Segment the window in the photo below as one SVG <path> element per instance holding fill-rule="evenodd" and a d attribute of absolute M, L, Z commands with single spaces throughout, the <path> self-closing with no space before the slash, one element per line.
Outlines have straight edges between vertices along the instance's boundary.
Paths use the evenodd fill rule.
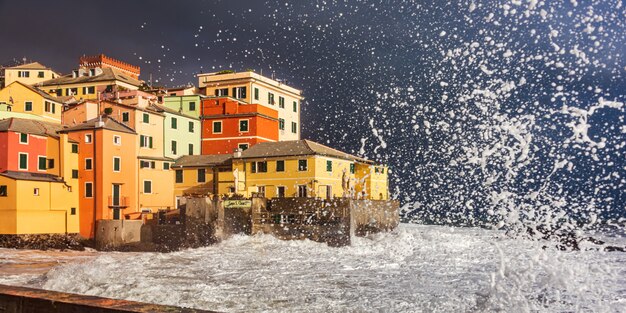
<path fill-rule="evenodd" d="M 7 185 L 0 185 L 0 197 L 7 197 L 8 194 Z"/>
<path fill-rule="evenodd" d="M 244 151 L 248 149 L 249 148 L 249 144 L 245 143 L 241 143 L 243 144 L 238 144 L 238 148 L 242 151 Z"/>
<path fill-rule="evenodd" d="M 246 94 L 247 92 L 246 87 L 234 87 L 233 90 L 233 97 L 238 99 L 242 99 L 246 98 L 247 94 Z"/>
<path fill-rule="evenodd" d="M 242 132 L 248 132 L 249 130 L 249 120 L 239 120 L 239 131 Z"/>
<path fill-rule="evenodd" d="M 129 122 L 130 119 L 129 112 L 123 112 L 122 115 L 122 122 Z"/>
<path fill-rule="evenodd" d="M 32 101 L 25 101 L 25 111 L 32 111 L 33 109 Z"/>
<path fill-rule="evenodd" d="M 113 157 L 113 171 L 116 172 L 120 172 L 121 170 L 121 158 L 119 157 Z"/>
<path fill-rule="evenodd" d="M 353 174 L 355 173 L 355 165 L 356 164 L 352 163 L 350 165 L 350 173 Z"/>
<path fill-rule="evenodd" d="M 298 160 L 298 171 L 307 171 L 308 169 L 308 161 L 306 160 Z"/>
<path fill-rule="evenodd" d="M 151 194 L 152 192 L 152 181 L 144 180 L 143 183 L 143 190 L 144 194 Z"/>
<path fill-rule="evenodd" d="M 93 167 L 92 160 L 91 158 L 90 158 L 86 158 L 85 161 L 85 170 L 92 170 L 92 165 Z"/>
<path fill-rule="evenodd" d="M 190 121 L 188 124 L 188 129 L 190 133 L 194 133 L 194 123 Z"/>
<path fill-rule="evenodd" d="M 183 170 L 176 170 L 175 173 L 175 179 L 176 183 L 182 183 L 183 181 Z"/>
<path fill-rule="evenodd" d="M 296 101 L 293 101 L 293 112 L 297 112 L 297 106 L 298 106 Z"/>
<path fill-rule="evenodd" d="M 44 78 L 44 71 L 39 71 L 38 74 L 38 78 Z"/>
<path fill-rule="evenodd" d="M 154 161 L 142 161 L 144 160 L 140 161 L 140 168 L 148 168 L 155 169 L 156 162 Z"/>
<path fill-rule="evenodd" d="M 195 111 L 196 109 L 196 103 L 194 101 L 190 101 L 192 102 L 189 102 L 189 111 Z"/>
<path fill-rule="evenodd" d="M 171 128 L 173 129 L 177 129 L 177 119 L 172 117 L 171 120 Z"/>
<path fill-rule="evenodd" d="M 284 130 L 285 128 L 285 120 L 281 118 L 279 118 L 279 128 L 280 130 Z"/>
<path fill-rule="evenodd" d="M 89 69 L 89 76 L 95 76 L 96 72 L 95 69 Z"/>
<path fill-rule="evenodd" d="M 114 135 L 113 137 L 113 141 L 114 145 L 119 145 L 117 146 L 121 145 L 121 136 Z"/>
<path fill-rule="evenodd" d="M 213 121 L 213 133 L 216 134 L 221 134 L 222 132 L 222 122 L 220 121 Z"/>
<path fill-rule="evenodd" d="M 281 96 L 279 96 L 279 108 L 285 108 L 285 98 Z"/>
<path fill-rule="evenodd" d="M 215 95 L 218 96 L 228 96 L 228 88 L 223 88 L 221 89 L 216 89 L 215 91 Z"/>
<path fill-rule="evenodd" d="M 326 163 L 326 171 L 328 172 L 332 172 L 332 169 L 333 165 L 331 160 L 327 160 Z"/>
<path fill-rule="evenodd" d="M 63 95 L 63 91 L 60 87 L 59 89 L 56 89 L 55 92 L 57 96 L 57 97 L 61 97 Z"/>
<path fill-rule="evenodd" d="M 88 198 L 92 198 L 93 196 L 93 183 L 91 182 L 86 182 L 85 185 L 85 197 Z"/>
<path fill-rule="evenodd" d="M 175 155 L 176 153 L 177 155 L 177 142 L 175 141 L 171 141 L 171 153 Z"/>
<path fill-rule="evenodd" d="M 40 171 L 44 171 L 46 170 L 47 160 L 45 156 L 39 156 L 38 159 L 38 170 Z"/>
<path fill-rule="evenodd" d="M 266 191 L 266 190 L 265 186 L 257 186 L 257 189 L 258 193 L 264 196 Z"/>
<path fill-rule="evenodd" d="M 92 141 L 92 135 L 90 134 L 85 134 L 85 143 L 91 143 Z"/>
<path fill-rule="evenodd" d="M 291 125 L 291 129 L 292 133 L 297 133 L 297 124 L 294 122 L 292 122 Z"/>
<path fill-rule="evenodd" d="M 71 146 L 71 153 L 78 153 L 78 144 L 74 144 L 74 142 Z"/>
<path fill-rule="evenodd" d="M 50 113 L 51 111 L 51 103 L 47 101 L 45 101 L 44 104 L 44 108 L 45 112 L 46 112 Z"/>
<path fill-rule="evenodd" d="M 79 177 L 79 171 L 76 169 L 72 169 L 72 178 L 74 179 L 78 179 Z"/>
<path fill-rule="evenodd" d="M 24 170 L 28 170 L 28 154 L 24 153 L 19 153 L 19 169 Z"/>
<path fill-rule="evenodd" d="M 28 78 L 30 76 L 30 72 L 28 71 L 18 71 L 18 77 Z"/>
<path fill-rule="evenodd" d="M 283 160 L 277 160 L 276 163 L 276 172 L 284 172 L 285 170 L 285 161 Z"/>
<path fill-rule="evenodd" d="M 164 162 L 163 165 L 163 170 L 169 170 L 170 168 L 170 163 L 168 162 Z"/>
<path fill-rule="evenodd" d="M 78 94 L 78 88 L 66 88 L 66 96 L 73 96 Z"/>
<path fill-rule="evenodd" d="M 54 159 L 47 159 L 47 168 L 49 169 L 53 169 L 55 164 Z"/>
<path fill-rule="evenodd" d="M 140 135 L 140 147 L 149 148 L 153 148 L 153 138 L 150 136 Z"/>
<path fill-rule="evenodd" d="M 192 144 L 188 144 L 188 150 L 189 154 L 187 155 L 193 155 L 194 153 L 194 145 Z"/>
<path fill-rule="evenodd" d="M 235 193 L 236 189 L 235 191 L 235 187 L 231 187 L 233 186 L 229 187 L 228 188 L 228 192 L 231 193 Z"/>
<path fill-rule="evenodd" d="M 148 123 L 150 122 L 150 118 L 149 114 L 145 113 L 143 113 L 143 118 L 142 116 L 143 120 L 142 118 L 143 123 Z"/>
<path fill-rule="evenodd" d="M 305 185 L 298 185 L 297 187 L 298 193 L 298 197 L 307 197 L 307 186 Z"/>
<path fill-rule="evenodd" d="M 74 207 L 73 206 L 70 210 L 70 215 L 76 215 L 76 208 Z"/>
<path fill-rule="evenodd" d="M 251 172 L 254 173 L 266 173 L 267 171 L 267 161 L 261 161 L 259 162 L 251 162 Z"/>
<path fill-rule="evenodd" d="M 280 198 L 284 198 L 285 196 L 285 186 L 277 186 L 277 197 Z"/>
<path fill-rule="evenodd" d="M 259 90 L 258 88 L 254 88 L 254 98 L 255 100 L 259 100 Z"/>
<path fill-rule="evenodd" d="M 274 94 L 270 92 L 268 92 L 268 104 L 274 105 L 275 103 L 274 98 Z"/>
<path fill-rule="evenodd" d="M 29 140 L 27 139 L 29 139 L 29 135 L 25 133 L 20 133 L 20 140 L 19 142 L 21 143 L 28 144 Z"/>
<path fill-rule="evenodd" d="M 202 183 L 206 182 L 206 170 L 204 169 L 198 169 L 197 172 L 197 181 L 198 183 Z"/>
<path fill-rule="evenodd" d="M 40 192 L 39 194 L 39 188 L 34 188 L 33 192 L 34 196 L 39 196 Z"/>

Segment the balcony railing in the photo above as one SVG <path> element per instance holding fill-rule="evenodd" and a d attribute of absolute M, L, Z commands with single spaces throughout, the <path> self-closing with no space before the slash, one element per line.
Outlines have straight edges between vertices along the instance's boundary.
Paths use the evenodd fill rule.
<path fill-rule="evenodd" d="M 108 204 L 109 208 L 114 209 L 120 209 L 127 208 L 128 206 L 129 200 L 128 202 L 128 197 L 125 196 L 121 196 L 116 199 L 115 200 L 112 196 L 108 196 Z"/>

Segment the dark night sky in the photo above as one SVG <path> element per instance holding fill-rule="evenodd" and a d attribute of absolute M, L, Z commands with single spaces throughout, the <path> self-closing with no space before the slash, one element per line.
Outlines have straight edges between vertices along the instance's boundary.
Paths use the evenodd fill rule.
<path fill-rule="evenodd" d="M 197 82 L 193 74 L 229 68 L 236 70 L 251 68 L 268 76 L 273 72 L 304 92 L 302 120 L 304 137 L 388 163 L 393 168 L 392 191 L 403 202 L 434 211 L 459 210 L 464 217 L 475 214 L 473 207 L 492 206 L 491 194 L 507 190 L 517 195 L 515 206 L 534 205 L 523 196 L 542 184 L 554 194 L 553 203 L 561 199 L 574 207 L 588 207 L 590 202 L 606 211 L 623 208 L 626 198 L 620 191 L 626 188 L 624 160 L 624 109 L 603 111 L 589 120 L 596 123 L 590 130 L 592 139 L 607 138 L 607 147 L 597 152 L 589 144 L 569 144 L 570 126 L 575 117 L 558 113 L 564 105 L 587 108 L 602 98 L 624 102 L 626 62 L 626 9 L 616 0 L 588 2 L 548 1 L 533 7 L 531 2 L 501 1 L 439 1 L 395 0 L 233 1 L 118 1 L 5 1 L 0 1 L 0 64 L 24 57 L 41 62 L 65 74 L 76 66 L 79 56 L 102 53 L 141 66 L 144 81 L 151 75 L 158 85 L 175 86 Z M 524 119 L 533 114 L 531 162 L 517 164 L 515 178 L 502 178 L 507 155 L 495 156 L 485 169 L 467 163 L 467 150 L 487 149 L 495 144 L 493 137 L 484 137 L 484 130 L 502 124 L 501 116 L 513 123 Z M 548 176 L 555 160 L 572 160 L 573 170 Z M 472 91 L 488 89 L 494 91 L 494 99 L 478 99 Z M 519 149 L 515 140 L 505 139 L 501 143 Z M 516 87 L 508 91 L 500 85 L 510 81 Z M 483 184 L 490 176 L 496 183 Z M 498 106 L 484 106 L 495 100 Z"/>

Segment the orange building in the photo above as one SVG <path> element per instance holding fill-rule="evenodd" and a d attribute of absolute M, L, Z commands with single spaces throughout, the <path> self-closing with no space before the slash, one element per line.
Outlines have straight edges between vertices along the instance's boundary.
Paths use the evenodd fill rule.
<path fill-rule="evenodd" d="M 103 219 L 122 219 L 125 214 L 137 212 L 137 150 L 128 148 L 136 143 L 136 133 L 129 127 L 107 116 L 102 116 L 65 129 L 59 133 L 67 133 L 69 138 L 78 143 L 78 160 L 79 198 L 80 234 L 86 238 L 94 238 L 95 230 L 95 221 Z"/>
<path fill-rule="evenodd" d="M 202 108 L 201 112 L 202 126 L 202 154 L 206 155 L 211 154 L 229 154 L 238 148 L 244 150 L 255 144 L 263 142 L 273 142 L 278 141 L 280 122 L 285 123 L 279 120 L 277 111 L 273 109 L 257 104 L 250 104 L 226 97 L 220 97 L 216 98 L 209 98 L 202 100 Z"/>

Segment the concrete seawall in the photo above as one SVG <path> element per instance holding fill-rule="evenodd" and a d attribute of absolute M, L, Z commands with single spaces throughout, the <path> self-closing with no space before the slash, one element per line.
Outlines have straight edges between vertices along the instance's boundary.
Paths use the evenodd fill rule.
<path fill-rule="evenodd" d="M 103 313 L 155 312 L 156 313 L 165 312 L 172 313 L 176 312 L 185 313 L 203 313 L 212 311 L 190 309 L 129 301 L 64 293 L 30 288 L 0 285 L 0 312 L 6 313 Z"/>

